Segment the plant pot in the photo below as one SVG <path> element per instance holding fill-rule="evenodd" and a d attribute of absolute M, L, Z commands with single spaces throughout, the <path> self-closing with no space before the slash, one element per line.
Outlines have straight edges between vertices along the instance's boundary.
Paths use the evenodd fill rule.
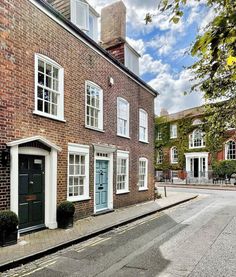
<path fill-rule="evenodd" d="M 74 227 L 73 226 L 73 214 L 71 217 L 71 215 L 69 216 L 65 216 L 63 217 L 59 216 L 58 219 L 58 228 L 66 229 Z"/>
<path fill-rule="evenodd" d="M 17 239 L 18 233 L 17 229 L 13 231 L 8 231 L 4 230 L 0 232 L 0 246 L 4 247 L 7 246 L 17 244 Z"/>

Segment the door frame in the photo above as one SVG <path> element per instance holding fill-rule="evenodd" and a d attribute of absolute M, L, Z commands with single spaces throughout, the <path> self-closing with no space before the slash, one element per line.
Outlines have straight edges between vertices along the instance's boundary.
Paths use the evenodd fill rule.
<path fill-rule="evenodd" d="M 207 152 L 194 152 L 190 153 L 185 153 L 186 163 L 186 169 L 187 173 L 190 172 L 191 172 L 191 159 L 198 158 L 198 177 L 194 177 L 194 176 L 191 178 L 199 179 L 199 182 L 202 177 L 200 175 L 201 170 L 200 161 L 201 158 L 205 158 L 205 167 L 206 177 L 203 178 L 206 179 L 207 179 L 208 165 L 208 159 L 209 153 Z"/>
<path fill-rule="evenodd" d="M 107 209 L 112 210 L 113 208 L 113 154 L 116 150 L 116 147 L 112 146 L 98 145 L 94 145 L 94 214 L 103 210 L 97 210 L 96 207 L 96 161 L 99 160 L 104 161 L 108 161 L 108 205 Z M 102 153 L 106 154 L 106 157 L 98 156 L 98 153 Z"/>
<path fill-rule="evenodd" d="M 44 216 L 45 226 L 51 229 L 57 228 L 56 212 L 57 206 L 57 155 L 61 148 L 52 143 L 45 139 L 39 136 L 31 137 L 32 138 L 23 139 L 11 142 L 7 144 L 10 148 L 10 209 L 18 215 L 19 203 L 19 154 L 28 155 L 36 155 L 45 157 L 45 205 Z M 39 141 L 52 149 L 49 151 L 40 148 L 32 147 L 19 147 L 21 144 L 32 141 Z"/>
<path fill-rule="evenodd" d="M 95 191 L 94 196 L 95 194 L 94 204 L 96 212 L 100 212 L 100 211 L 110 209 L 109 206 L 109 177 L 110 171 L 109 173 L 110 164 L 110 160 L 105 158 L 100 157 L 102 158 L 101 159 L 97 158 L 96 159 L 94 174 L 95 174 L 95 188 L 94 186 Z M 96 173 L 97 175 L 96 170 L 96 164 L 99 161 L 109 162 L 107 164 L 108 177 L 107 188 L 107 207 L 102 209 L 97 210 L 99 209 L 96 208 Z"/>

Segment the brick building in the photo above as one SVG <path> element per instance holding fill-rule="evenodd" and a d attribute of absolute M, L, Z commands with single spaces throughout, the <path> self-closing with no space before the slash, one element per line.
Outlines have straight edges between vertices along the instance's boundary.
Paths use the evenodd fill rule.
<path fill-rule="evenodd" d="M 222 134 L 221 134 L 219 139 L 209 138 L 207 141 L 207 115 L 204 106 L 200 106 L 175 113 L 169 115 L 166 110 L 162 109 L 160 117 L 156 119 L 156 170 L 157 180 L 170 181 L 177 183 L 213 183 L 218 177 L 213 167 L 214 163 L 226 160 L 236 160 L 236 135 L 235 128 L 229 128 Z M 226 181 L 222 179 L 221 182 Z"/>
<path fill-rule="evenodd" d="M 76 214 L 78 218 L 153 199 L 154 181 L 153 151 L 154 147 L 154 102 L 157 92 L 139 78 L 136 65 L 138 60 L 138 55 L 125 41 L 125 8 L 122 2 L 116 3 L 121 28 L 113 22 L 114 30 L 105 28 L 106 22 L 102 24 L 102 36 L 108 39 L 98 44 L 97 31 L 97 23 L 98 13 L 84 1 L 74 0 L 20 0 L 1 0 L 0 21 L 0 181 L 0 209 L 10 209 L 19 215 L 21 232 L 27 231 L 43 227 L 56 228 L 56 205 L 64 200 L 74 201 L 76 208 Z M 118 60 L 114 52 L 117 46 L 120 59 Z M 115 42 L 110 52 L 111 41 Z M 106 7 L 102 12 L 106 17 Z M 108 35 L 114 33 L 110 41 Z"/>

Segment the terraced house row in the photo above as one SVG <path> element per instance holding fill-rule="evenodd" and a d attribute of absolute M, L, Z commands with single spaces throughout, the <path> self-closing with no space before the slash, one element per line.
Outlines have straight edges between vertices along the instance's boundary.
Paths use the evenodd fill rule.
<path fill-rule="evenodd" d="M 0 158 L 0 209 L 12 209 L 20 218 L 20 233 L 44 227 L 57 228 L 56 207 L 62 201 L 67 200 L 75 202 L 77 218 L 108 211 L 121 207 L 152 199 L 154 188 L 154 102 L 157 92 L 145 83 L 138 75 L 139 54 L 126 42 L 126 9 L 123 2 L 119 1 L 103 9 L 101 15 L 101 43 L 98 38 L 98 13 L 86 1 L 72 0 L 1 0 L 0 35 Z"/>

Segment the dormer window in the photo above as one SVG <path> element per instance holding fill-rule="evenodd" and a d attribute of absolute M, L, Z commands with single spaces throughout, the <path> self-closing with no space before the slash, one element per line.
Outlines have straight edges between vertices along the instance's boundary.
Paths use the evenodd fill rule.
<path fill-rule="evenodd" d="M 138 76 L 139 76 L 139 59 L 140 55 L 131 47 L 127 44 L 125 44 L 125 66 L 130 70 L 133 72 Z"/>
<path fill-rule="evenodd" d="M 98 39 L 98 26 L 97 21 L 98 15 L 95 10 L 91 7 L 89 5 L 86 1 L 78 0 L 71 0 L 71 22 L 74 24 L 88 35 L 94 40 L 97 41 Z"/>

